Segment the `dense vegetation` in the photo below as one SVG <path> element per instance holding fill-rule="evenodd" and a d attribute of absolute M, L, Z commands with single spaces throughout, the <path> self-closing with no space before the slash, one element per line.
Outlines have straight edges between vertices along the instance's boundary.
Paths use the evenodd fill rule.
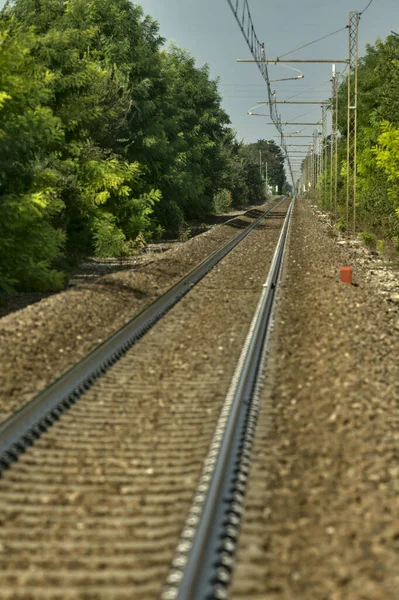
<path fill-rule="evenodd" d="M 368 46 L 366 54 L 359 62 L 357 111 L 358 119 L 357 156 L 357 224 L 359 230 L 363 230 L 365 239 L 391 240 L 399 250 L 399 36 L 391 35 L 384 41 L 378 40 L 374 46 Z M 338 112 L 340 139 L 338 150 L 339 175 L 338 180 L 338 193 L 340 224 L 342 229 L 346 229 L 345 214 L 346 188 L 347 78 L 339 86 L 339 102 L 340 108 Z M 326 171 L 327 181 L 330 181 L 330 172 Z M 323 178 L 320 183 L 320 189 L 324 188 Z"/>
<path fill-rule="evenodd" d="M 0 17 L 0 291 L 57 289 L 63 285 L 65 269 L 81 255 L 92 253 L 100 256 L 121 255 L 134 252 L 137 246 L 151 238 L 178 231 L 187 220 L 200 218 L 215 210 L 262 200 L 265 184 L 259 169 L 259 153 L 237 141 L 221 102 L 216 82 L 210 78 L 208 66 L 198 67 L 188 53 L 176 47 L 165 49 L 155 21 L 144 16 L 141 8 L 127 0 L 14 0 L 7 4 Z M 262 151 L 270 157 L 269 181 L 281 189 L 285 182 L 283 162 L 275 144 L 261 141 Z"/>

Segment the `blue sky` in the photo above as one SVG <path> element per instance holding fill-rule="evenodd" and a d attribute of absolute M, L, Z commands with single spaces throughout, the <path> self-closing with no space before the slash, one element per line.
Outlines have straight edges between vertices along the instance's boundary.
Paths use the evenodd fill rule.
<path fill-rule="evenodd" d="M 164 37 L 189 51 L 196 58 L 198 66 L 207 63 L 210 67 L 212 77 L 220 77 L 220 91 L 223 97 L 223 104 L 240 139 L 251 142 L 261 138 L 269 139 L 277 133 L 273 125 L 266 125 L 267 118 L 247 116 L 247 111 L 260 100 L 265 99 L 265 88 L 262 77 L 255 64 L 238 64 L 236 58 L 250 58 L 249 50 L 226 0 L 141 0 L 144 11 L 159 22 L 160 32 Z M 369 0 L 248 0 L 258 37 L 265 45 L 267 58 L 273 58 L 347 25 L 349 10 L 363 11 Z M 278 99 L 283 100 L 299 94 L 294 100 L 326 100 L 330 94 L 331 64 L 304 64 L 301 68 L 305 77 L 301 80 L 272 83 L 272 89 L 276 89 Z M 366 44 L 374 44 L 377 37 L 384 39 L 392 29 L 399 32 L 399 0 L 374 0 L 361 18 L 359 28 L 359 56 L 364 53 Z M 346 59 L 348 52 L 348 34 L 346 30 L 291 55 L 294 59 Z M 279 106 L 283 121 L 318 121 L 321 116 L 320 107 L 313 105 Z M 269 75 L 271 79 L 287 77 L 288 70 L 280 66 L 269 66 Z M 314 127 L 304 129 L 303 134 L 311 133 Z M 343 70 L 344 65 L 337 65 L 337 70 Z M 291 127 L 294 132 L 299 127 Z M 268 113 L 266 109 L 258 111 Z M 311 140 L 301 139 L 305 143 Z"/>
<path fill-rule="evenodd" d="M 198 65 L 209 63 L 212 76 L 220 78 L 220 91 L 223 97 L 223 104 L 240 136 L 247 141 L 254 141 L 260 137 L 274 135 L 273 126 L 264 126 L 265 119 L 247 116 L 247 111 L 266 95 L 262 78 L 255 64 L 237 64 L 236 58 L 250 58 L 249 51 L 226 0 L 141 0 L 145 12 L 159 21 L 161 34 L 167 39 L 188 50 L 196 59 Z M 349 10 L 362 10 L 369 0 L 272 0 L 248 0 L 258 36 L 265 44 L 267 57 L 272 58 L 347 25 Z M 300 94 L 295 100 L 305 99 L 312 100 L 326 99 L 330 93 L 331 64 L 306 64 L 301 67 L 305 76 L 303 80 L 276 83 L 271 86 L 277 90 L 278 99 L 286 99 L 293 95 Z M 359 31 L 359 54 L 364 53 L 366 43 L 374 43 L 377 37 L 385 38 L 392 29 L 399 30 L 399 0 L 374 0 L 361 19 Z M 325 40 L 293 54 L 294 58 L 343 59 L 347 57 L 347 29 Z M 280 107 L 283 120 L 293 120 L 301 113 L 308 113 L 302 120 L 318 120 L 320 112 L 318 107 L 294 105 Z M 289 72 L 280 66 L 269 66 L 270 78 L 287 77 Z M 337 66 L 338 71 L 345 66 Z"/>
<path fill-rule="evenodd" d="M 246 112 L 260 100 L 265 99 L 265 84 L 255 64 L 237 64 L 236 58 L 250 58 L 248 49 L 228 4 L 227 0 L 140 0 L 144 11 L 159 22 L 161 35 L 190 52 L 196 59 L 198 65 L 208 64 L 213 78 L 220 78 L 220 92 L 223 97 L 223 104 L 239 137 L 249 143 L 261 138 L 270 139 L 276 132 L 273 126 L 264 124 L 270 119 L 248 116 Z M 267 58 L 273 58 L 347 25 L 349 9 L 363 11 L 369 0 L 248 0 L 259 39 L 265 42 Z M 294 100 L 325 100 L 330 94 L 331 64 L 307 64 L 302 67 L 305 79 L 272 84 L 280 100 L 299 94 Z M 359 55 L 363 54 L 367 43 L 373 44 L 377 37 L 384 38 L 393 30 L 399 31 L 399 0 L 374 0 L 361 19 L 359 33 Z M 342 59 L 347 58 L 347 29 L 325 40 L 293 54 L 293 58 Z M 281 106 L 282 121 L 306 120 L 317 122 L 320 118 L 320 108 L 312 105 Z M 287 77 L 288 70 L 280 66 L 270 66 L 269 71 L 271 79 Z M 311 126 L 302 133 L 310 133 L 315 128 Z M 1 7 L 5 0 L 0 0 Z"/>

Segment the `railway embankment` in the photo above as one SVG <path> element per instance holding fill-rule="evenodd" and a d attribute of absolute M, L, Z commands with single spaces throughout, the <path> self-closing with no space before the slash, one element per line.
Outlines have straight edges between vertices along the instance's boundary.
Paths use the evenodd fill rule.
<path fill-rule="evenodd" d="M 233 600 L 321 600 L 394 600 L 398 588 L 399 514 L 399 418 L 398 407 L 399 311 L 394 270 L 388 271 L 354 240 L 340 238 L 322 215 L 303 200 L 296 201 L 260 405 L 231 594 Z M 3 522 L 0 538 L 0 560 L 3 576 L 1 598 L 159 598 L 213 441 L 246 336 L 265 281 L 288 204 L 287 199 L 278 206 L 176 304 L 57 421 L 4 472 L 0 484 Z M 217 248 L 257 218 L 261 211 L 255 210 L 163 254 L 146 259 L 134 270 L 116 273 L 52 297 L 2 320 L 2 420 L 74 363 Z M 353 266 L 353 285 L 339 282 L 340 266 Z"/>
<path fill-rule="evenodd" d="M 254 229 L 167 313 L 54 424 L 4 472 L 0 481 L 0 507 L 3 523 L 0 533 L 1 598 L 127 598 L 155 600 L 160 597 L 210 446 L 231 381 L 269 270 L 289 202 L 285 200 Z"/>
<path fill-rule="evenodd" d="M 287 600 L 293 598 L 297 600 L 395 600 L 399 587 L 399 469 L 399 306 L 395 301 L 394 286 L 380 286 L 381 275 L 370 258 L 355 243 L 341 244 L 327 224 L 304 200 L 298 200 L 295 207 L 288 257 L 278 305 L 274 334 L 258 424 L 236 567 L 231 596 L 235 600 Z M 353 285 L 339 283 L 339 268 L 348 265 L 353 267 Z"/>
<path fill-rule="evenodd" d="M 0 373 L 0 421 L 4 420 L 16 409 L 24 404 L 111 335 L 115 331 L 131 319 L 134 315 L 152 302 L 209 255 L 235 236 L 258 217 L 265 208 L 270 205 L 270 201 L 265 205 L 254 207 L 241 215 L 234 216 L 231 220 L 185 242 L 176 244 L 172 249 L 162 254 L 144 255 L 133 268 L 104 276 L 91 283 L 83 283 L 58 294 L 50 296 L 21 310 L 0 319 L 0 362 L 2 366 Z"/>

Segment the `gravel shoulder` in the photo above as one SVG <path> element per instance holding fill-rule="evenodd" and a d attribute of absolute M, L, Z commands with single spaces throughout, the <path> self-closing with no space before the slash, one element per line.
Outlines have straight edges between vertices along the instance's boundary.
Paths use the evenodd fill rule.
<path fill-rule="evenodd" d="M 175 283 L 211 253 L 224 244 L 255 219 L 267 205 L 253 207 L 245 213 L 183 243 L 176 244 L 172 249 L 162 254 L 146 255 L 130 270 L 118 272 L 104 276 L 91 283 L 82 284 L 58 294 L 50 296 L 21 310 L 0 319 L 0 423 L 92 350 Z"/>
<path fill-rule="evenodd" d="M 234 600 L 395 600 L 399 587 L 399 366 L 399 308 L 370 276 L 370 267 L 350 248 L 338 243 L 325 223 L 306 202 L 298 200 L 295 208 L 289 249 L 276 317 L 276 322 L 255 443 L 248 492 L 231 595 Z M 339 266 L 354 267 L 354 286 L 342 284 L 338 281 Z"/>
<path fill-rule="evenodd" d="M 286 201 L 260 224 L 178 303 L 69 410 L 0 478 L 0 543 L 1 599 L 158 600 L 186 519 L 238 359 L 260 297 L 288 205 Z"/>

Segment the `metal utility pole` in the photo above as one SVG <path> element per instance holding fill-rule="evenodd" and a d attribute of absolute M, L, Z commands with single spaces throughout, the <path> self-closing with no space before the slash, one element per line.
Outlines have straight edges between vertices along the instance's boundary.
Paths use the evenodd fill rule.
<path fill-rule="evenodd" d="M 335 128 L 334 147 L 335 153 L 334 151 L 335 161 L 334 165 L 335 177 L 334 202 L 334 220 L 337 221 L 337 202 L 338 180 L 338 96 L 339 84 L 338 86 L 339 78 L 339 73 L 337 73 L 337 76 L 335 90 Z"/>
<path fill-rule="evenodd" d="M 317 174 L 318 180 L 319 182 L 320 178 L 322 170 L 322 146 L 321 139 L 322 133 L 322 129 L 321 126 L 318 132 L 317 146 L 318 150 L 317 169 Z"/>
<path fill-rule="evenodd" d="M 313 133 L 313 174 L 314 190 L 314 194 L 315 198 L 317 197 L 317 193 L 318 173 L 317 163 L 318 161 L 318 149 L 317 145 L 318 139 L 318 132 L 316 128 Z"/>
<path fill-rule="evenodd" d="M 332 100 L 332 105 L 331 109 L 332 117 L 332 122 L 330 144 L 330 203 L 329 207 L 331 213 L 333 209 L 333 189 L 335 189 L 335 186 L 333 186 L 333 159 L 334 149 L 335 127 L 334 100 L 336 93 L 336 74 L 335 63 L 332 66 L 332 80 L 331 78 L 332 86 L 332 90 L 331 94 Z M 336 212 L 336 207 L 334 203 L 334 215 Z"/>
<path fill-rule="evenodd" d="M 347 119 L 347 183 L 346 206 L 346 219 L 347 229 L 349 233 L 349 219 L 350 205 L 352 201 L 353 219 L 353 233 L 356 233 L 356 198 L 357 154 L 357 98 L 358 76 L 358 33 L 359 15 L 358 11 L 350 11 L 348 25 L 349 32 L 348 39 L 348 49 L 349 53 L 348 60 L 348 96 Z"/>
<path fill-rule="evenodd" d="M 313 139 L 311 146 L 310 165 L 310 179 L 311 185 L 312 195 L 313 197 L 314 185 L 314 141 Z"/>
<path fill-rule="evenodd" d="M 322 109 L 322 134 L 323 146 L 322 151 L 323 161 L 323 169 L 324 197 L 322 202 L 322 206 L 325 207 L 327 202 L 327 108 L 323 104 Z"/>
<path fill-rule="evenodd" d="M 262 178 L 262 152 L 263 151 L 259 150 L 259 154 L 260 160 L 259 165 L 260 171 L 260 175 Z"/>
<path fill-rule="evenodd" d="M 305 176 L 305 184 L 306 194 L 308 194 L 310 185 L 310 180 L 309 176 L 310 170 L 310 148 L 307 157 L 306 156 L 304 160 Z"/>

